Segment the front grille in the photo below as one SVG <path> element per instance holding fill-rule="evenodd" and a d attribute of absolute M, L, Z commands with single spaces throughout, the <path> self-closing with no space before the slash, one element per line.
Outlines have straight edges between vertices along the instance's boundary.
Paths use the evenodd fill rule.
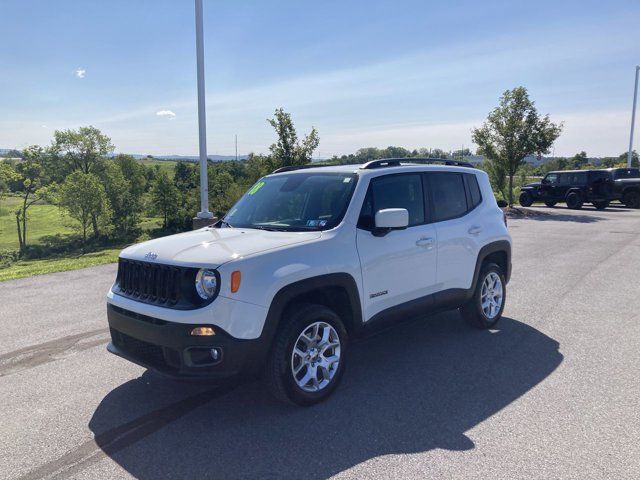
<path fill-rule="evenodd" d="M 130 260 L 120 258 L 119 263 L 118 273 L 116 282 L 121 295 L 150 303 L 172 306 L 180 302 L 181 298 L 183 276 L 185 269 L 178 267 Z"/>
<path fill-rule="evenodd" d="M 135 359 L 147 365 L 160 369 L 167 369 L 168 365 L 165 359 L 162 347 L 134 338 L 119 331 L 112 328 L 110 329 L 113 343 L 120 349 Z"/>

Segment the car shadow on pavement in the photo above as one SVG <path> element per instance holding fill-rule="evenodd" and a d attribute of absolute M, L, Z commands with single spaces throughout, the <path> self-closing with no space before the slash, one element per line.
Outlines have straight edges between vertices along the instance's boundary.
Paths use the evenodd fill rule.
<path fill-rule="evenodd" d="M 559 221 L 583 223 L 595 223 L 601 221 L 608 220 L 608 214 L 623 214 L 634 210 L 623 206 L 609 207 L 605 210 L 598 210 L 591 205 L 585 204 L 582 209 L 589 212 L 598 212 L 601 216 L 594 216 L 590 213 L 584 214 L 579 213 L 581 210 L 574 210 L 564 206 L 558 205 L 552 208 L 536 205 L 527 208 L 532 214 L 525 217 L 527 220 L 546 221 Z"/>
<path fill-rule="evenodd" d="M 457 312 L 448 312 L 388 330 L 351 345 L 348 369 L 339 388 L 326 402 L 309 408 L 290 406 L 273 401 L 260 382 L 246 382 L 238 385 L 213 388 L 172 382 L 150 372 L 113 389 L 100 403 L 89 424 L 98 447 L 135 478 L 291 478 L 324 479 L 380 455 L 422 452 L 438 448 L 459 451 L 476 448 L 474 443 L 465 433 L 515 401 L 550 375 L 562 361 L 558 342 L 524 323 L 504 317 L 494 331 L 478 331 L 467 327 Z"/>

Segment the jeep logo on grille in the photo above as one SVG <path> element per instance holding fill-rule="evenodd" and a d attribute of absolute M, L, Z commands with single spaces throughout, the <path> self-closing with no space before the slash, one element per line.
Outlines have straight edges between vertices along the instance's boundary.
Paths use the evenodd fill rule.
<path fill-rule="evenodd" d="M 158 254 L 154 252 L 148 252 L 145 256 L 144 258 L 148 260 L 155 260 L 158 256 Z"/>

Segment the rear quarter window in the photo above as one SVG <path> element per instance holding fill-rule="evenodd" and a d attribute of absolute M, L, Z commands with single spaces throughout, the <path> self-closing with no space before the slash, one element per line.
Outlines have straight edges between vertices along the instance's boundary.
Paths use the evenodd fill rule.
<path fill-rule="evenodd" d="M 482 198 L 476 175 L 472 174 L 465 174 L 466 181 L 469 193 L 469 197 L 470 202 L 469 209 L 473 209 L 482 202 Z"/>

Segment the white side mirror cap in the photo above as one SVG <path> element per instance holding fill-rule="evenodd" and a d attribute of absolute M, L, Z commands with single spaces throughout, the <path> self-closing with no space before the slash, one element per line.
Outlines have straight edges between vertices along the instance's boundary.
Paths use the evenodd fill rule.
<path fill-rule="evenodd" d="M 409 217 L 407 209 L 401 208 L 390 208 L 379 210 L 375 215 L 375 227 L 381 229 L 397 229 L 406 228 L 409 223 Z"/>

